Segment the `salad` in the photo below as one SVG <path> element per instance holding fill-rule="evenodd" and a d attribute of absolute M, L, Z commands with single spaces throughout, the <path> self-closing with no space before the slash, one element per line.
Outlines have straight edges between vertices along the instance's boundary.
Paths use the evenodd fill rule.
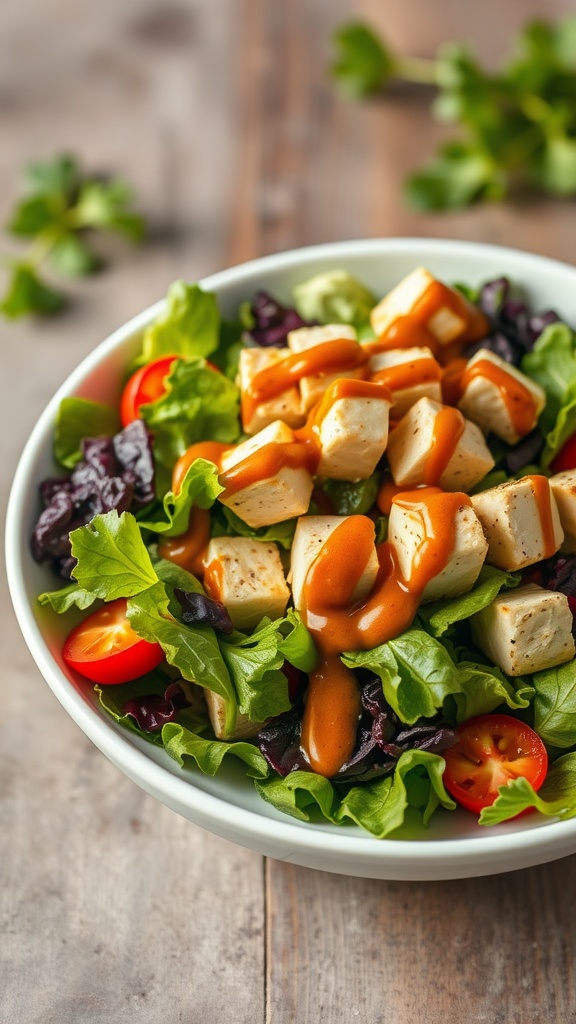
<path fill-rule="evenodd" d="M 396 832 L 409 809 L 427 823 L 435 810 L 462 807 L 490 826 L 534 809 L 558 819 L 576 815 L 576 334 L 551 311 L 532 311 L 505 277 L 476 288 L 440 281 L 419 266 L 381 299 L 343 269 L 321 274 L 296 286 L 290 306 L 263 291 L 247 297 L 234 322 L 222 318 L 215 295 L 180 280 L 171 287 L 163 313 L 143 333 L 140 352 L 126 371 L 119 404 L 107 405 L 72 396 L 62 401 L 54 428 L 54 457 L 62 472 L 40 484 L 41 507 L 31 541 L 33 557 L 60 578 L 38 601 L 71 621 L 62 654 L 80 686 L 94 686 L 103 709 L 124 727 L 163 747 L 180 765 L 214 775 L 230 758 L 274 807 L 305 821 L 357 824 L 381 839 Z"/>

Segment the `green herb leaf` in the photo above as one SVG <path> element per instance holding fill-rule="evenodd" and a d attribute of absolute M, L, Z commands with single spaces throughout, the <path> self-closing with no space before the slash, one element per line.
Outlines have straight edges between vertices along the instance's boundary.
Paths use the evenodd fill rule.
<path fill-rule="evenodd" d="M 72 276 L 84 276 L 95 272 L 103 266 L 101 260 L 94 254 L 86 243 L 79 235 L 68 232 L 61 235 L 50 251 L 49 256 L 50 263 L 54 270 L 61 274 Z"/>
<path fill-rule="evenodd" d="M 336 80 L 344 93 L 353 98 L 373 93 L 385 87 L 396 70 L 396 61 L 381 39 L 366 25 L 360 22 L 351 22 L 338 29 L 332 38 L 339 54 L 330 69 L 332 77 Z"/>
<path fill-rule="evenodd" d="M 0 312 L 10 319 L 16 319 L 29 314 L 52 314 L 60 311 L 66 304 L 66 299 L 62 294 L 42 282 L 33 267 L 26 263 L 18 263 L 12 266 L 12 274 L 7 290 L 0 303 Z"/>

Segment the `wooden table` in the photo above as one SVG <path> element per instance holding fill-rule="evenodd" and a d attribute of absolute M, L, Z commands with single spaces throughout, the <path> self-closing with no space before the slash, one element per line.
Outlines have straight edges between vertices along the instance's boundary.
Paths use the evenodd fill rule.
<path fill-rule="evenodd" d="M 105 760 L 59 707 L 24 648 L 3 584 L 0 632 L 3 663 L 0 716 L 0 1020 L 14 1024 L 155 1024 L 162 1021 L 296 1024 L 444 1024 L 448 1022 L 521 1024 L 576 1021 L 576 857 L 511 875 L 457 882 L 410 884 L 349 879 L 272 862 L 206 834 L 146 796 Z M 501 243 L 573 260 L 576 220 L 574 203 L 547 202 L 479 208 L 452 215 L 420 215 L 405 208 L 399 195 L 403 174 L 427 157 L 442 133 L 428 118 L 428 95 L 415 89 L 386 100 L 353 105 L 336 97 L 325 74 L 332 28 L 352 16 L 368 16 L 404 52 L 429 55 L 444 38 L 469 39 L 482 59 L 497 62 L 513 32 L 530 15 L 567 13 L 570 0 L 487 0 L 481 5 L 452 0 L 331 0 L 109 0 L 80 4 L 67 0 L 6 0 L 0 7 L 0 213 L 5 219 L 22 162 L 68 148 L 79 153 L 90 168 L 115 169 L 134 183 L 152 227 L 149 243 L 139 251 L 112 245 L 113 268 L 93 280 L 75 283 L 71 311 L 56 320 L 0 326 L 2 375 L 1 484 L 7 493 L 19 452 L 42 407 L 69 370 L 113 328 L 161 295 L 176 275 L 193 279 L 246 258 L 302 244 L 363 236 L 396 235 L 448 236 Z"/>

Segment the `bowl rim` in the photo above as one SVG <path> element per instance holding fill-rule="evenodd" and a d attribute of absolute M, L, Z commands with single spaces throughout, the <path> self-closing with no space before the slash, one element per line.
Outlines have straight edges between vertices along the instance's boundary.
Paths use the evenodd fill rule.
<path fill-rule="evenodd" d="M 538 852 L 538 862 L 563 855 L 566 840 L 576 837 L 576 818 L 565 821 L 552 820 L 526 830 L 470 836 L 420 840 L 397 839 L 380 841 L 358 829 L 358 835 L 338 834 L 288 818 L 278 821 L 196 787 L 191 773 L 178 777 L 135 746 L 89 705 L 52 658 L 25 592 L 21 562 L 28 549 L 20 524 L 38 453 L 52 433 L 55 413 L 62 398 L 72 393 L 108 354 L 143 328 L 164 309 L 165 299 L 161 299 L 126 322 L 100 343 L 72 371 L 44 408 L 24 447 L 15 472 L 7 508 L 5 537 L 8 586 L 19 626 L 36 665 L 59 701 L 88 738 L 134 781 L 170 807 L 176 802 L 192 813 L 190 819 L 219 835 L 222 822 L 247 846 L 267 839 L 292 851 L 284 859 L 292 860 L 304 855 L 325 855 L 366 864 L 408 861 L 415 865 L 437 865 L 451 861 L 470 866 L 481 858 L 484 863 L 483 874 L 507 869 L 514 864 L 491 869 L 489 862 L 492 856 L 509 861 L 524 851 Z M 209 275 L 198 282 L 204 288 L 215 292 L 229 284 L 240 285 L 262 271 L 287 269 L 328 258 L 398 253 L 420 254 L 425 247 L 427 258 L 454 253 L 469 256 L 493 257 L 494 267 L 506 256 L 533 269 L 544 265 L 552 271 L 573 277 L 576 286 L 576 268 L 549 257 L 497 245 L 446 239 L 409 237 L 361 239 L 307 246 L 261 257 Z"/>

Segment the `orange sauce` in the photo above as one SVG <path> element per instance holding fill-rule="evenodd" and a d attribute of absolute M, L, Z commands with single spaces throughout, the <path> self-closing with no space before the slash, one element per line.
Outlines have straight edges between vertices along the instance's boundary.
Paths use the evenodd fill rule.
<path fill-rule="evenodd" d="M 524 478 L 531 482 L 538 509 L 544 549 L 542 559 L 550 558 L 556 552 L 558 545 L 556 544 L 552 513 L 552 502 L 551 491 L 548 479 L 541 475 L 534 474 Z"/>
<path fill-rule="evenodd" d="M 458 442 L 465 430 L 465 418 L 459 410 L 449 406 L 442 406 L 435 419 L 431 449 L 424 470 L 424 484 L 429 485 L 438 485 L 456 449 Z"/>
<path fill-rule="evenodd" d="M 224 571 L 223 566 L 220 560 L 216 559 L 206 565 L 204 569 L 204 574 L 203 585 L 208 595 L 214 599 L 221 600 L 221 596 L 223 591 L 224 577 Z"/>
<path fill-rule="evenodd" d="M 219 481 L 224 488 L 224 492 L 220 497 L 221 501 L 260 481 L 276 475 L 283 469 L 288 467 L 293 469 L 306 468 L 313 474 L 318 456 L 308 446 L 297 441 L 291 442 L 272 442 L 263 446 L 226 471 L 220 474 Z"/>
<path fill-rule="evenodd" d="M 158 553 L 160 557 L 167 559 L 187 570 L 197 577 L 202 577 L 204 570 L 204 558 L 210 538 L 210 516 L 209 511 L 194 506 L 191 510 L 188 528 L 186 532 L 175 537 L 165 538 L 158 543 Z"/>
<path fill-rule="evenodd" d="M 356 341 L 342 338 L 320 344 L 298 353 L 293 353 L 289 356 L 256 373 L 242 397 L 242 412 L 245 423 L 251 419 L 259 405 L 275 398 L 307 376 L 324 375 L 355 370 L 365 365 L 368 360 L 369 355 L 364 346 L 359 345 Z"/>
<path fill-rule="evenodd" d="M 378 493 L 376 502 L 379 509 L 386 517 L 390 514 L 392 503 L 396 498 L 414 502 L 422 500 L 434 493 L 443 493 L 439 487 L 428 485 L 420 485 L 414 488 L 406 489 L 405 487 L 397 485 L 390 479 L 386 479 L 381 486 Z"/>
<path fill-rule="evenodd" d="M 489 330 L 489 322 L 482 312 L 470 303 L 457 291 L 438 281 L 433 281 L 420 297 L 409 314 L 397 318 L 376 342 L 370 343 L 372 352 L 384 351 L 396 348 L 429 347 L 435 355 L 445 354 L 446 347 L 450 349 L 450 356 L 454 355 L 454 345 L 456 341 L 460 346 L 485 337 Z M 462 331 L 454 341 L 447 346 L 441 345 L 428 326 L 430 320 L 438 310 L 446 307 L 463 320 L 464 324 Z"/>
<path fill-rule="evenodd" d="M 304 754 L 315 771 L 328 777 L 336 773 L 354 750 L 360 708 L 357 684 L 339 670 L 339 654 L 343 651 L 371 649 L 399 635 L 411 625 L 427 583 L 445 567 L 454 545 L 455 517 L 459 508 L 472 503 L 464 493 L 445 493 L 437 489 L 432 492 L 423 489 L 398 495 L 395 499 L 409 505 L 411 498 L 425 506 L 428 529 L 409 579 L 404 579 L 400 572 L 394 547 L 389 541 L 377 547 L 379 568 L 375 584 L 365 601 L 354 605 L 353 596 L 372 552 L 374 541 L 374 525 L 367 516 L 351 516 L 343 520 L 326 541 L 309 570 L 304 587 L 303 618 L 314 637 L 322 659 L 310 686 L 304 713 L 301 744 Z"/>
<path fill-rule="evenodd" d="M 371 377 L 372 381 L 385 385 L 393 392 L 428 383 L 440 381 L 442 373 L 440 366 L 434 357 L 424 356 L 419 358 L 380 369 L 374 372 Z"/>
<path fill-rule="evenodd" d="M 462 395 L 462 378 L 467 366 L 467 360 L 461 357 L 458 357 L 453 359 L 444 366 L 442 374 L 442 400 L 444 404 L 456 406 Z"/>
<path fill-rule="evenodd" d="M 467 368 L 461 379 L 461 388 L 462 394 L 470 382 L 478 377 L 482 377 L 497 387 L 502 397 L 515 432 L 521 437 L 529 433 L 534 427 L 537 417 L 537 409 L 534 397 L 528 388 L 514 376 L 488 359 L 480 359 Z"/>

